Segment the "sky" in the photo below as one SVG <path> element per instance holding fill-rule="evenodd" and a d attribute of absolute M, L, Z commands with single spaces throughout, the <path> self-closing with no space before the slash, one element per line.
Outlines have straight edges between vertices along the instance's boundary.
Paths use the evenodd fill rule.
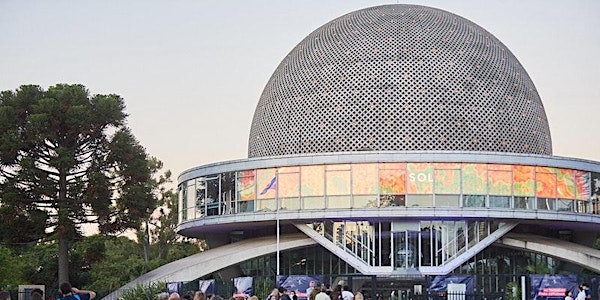
<path fill-rule="evenodd" d="M 149 1 L 145 0 L 61 1 L 0 0 L 0 90 L 14 90 L 23 84 L 36 84 L 46 88 L 58 83 L 81 83 L 93 94 L 119 94 L 125 99 L 129 127 L 150 155 L 158 158 L 174 173 L 173 180 L 186 169 L 210 163 L 247 157 L 247 141 L 253 113 L 263 88 L 279 63 L 289 51 L 313 30 L 339 16 L 362 8 L 383 4 L 408 3 L 436 7 L 469 19 L 493 34 L 509 48 L 529 73 L 543 101 L 549 121 L 555 155 L 600 161 L 600 0 L 565 1 L 519 0 L 495 1 L 395 1 L 327 0 L 287 1 L 264 0 L 246 1 Z"/>

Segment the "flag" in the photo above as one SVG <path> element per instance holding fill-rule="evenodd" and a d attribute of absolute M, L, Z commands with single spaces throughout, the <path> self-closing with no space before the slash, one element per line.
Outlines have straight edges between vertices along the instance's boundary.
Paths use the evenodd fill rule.
<path fill-rule="evenodd" d="M 271 189 L 275 190 L 277 187 L 277 175 L 274 175 L 274 176 L 271 180 L 265 187 L 261 192 L 260 195 L 264 195 L 265 194 Z"/>

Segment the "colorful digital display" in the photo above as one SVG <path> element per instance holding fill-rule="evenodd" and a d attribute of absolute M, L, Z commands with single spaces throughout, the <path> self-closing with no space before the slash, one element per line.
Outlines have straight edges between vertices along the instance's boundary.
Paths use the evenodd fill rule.
<path fill-rule="evenodd" d="M 460 169 L 437 169 L 438 166 L 436 164 L 436 169 L 434 174 L 435 182 L 435 194 L 460 194 Z"/>
<path fill-rule="evenodd" d="M 590 174 L 589 172 L 577 171 L 577 170 L 573 172 L 575 172 L 576 194 L 576 199 L 579 200 L 588 200 L 591 194 L 591 185 Z"/>
<path fill-rule="evenodd" d="M 536 167 L 536 196 L 546 198 L 556 198 L 556 187 L 557 179 L 556 172 L 555 168 L 545 167 Z"/>
<path fill-rule="evenodd" d="M 512 170 L 498 170 L 488 169 L 488 193 L 491 195 L 506 195 L 510 196 L 512 193 Z"/>
<path fill-rule="evenodd" d="M 351 191 L 350 182 L 351 184 L 350 177 L 351 175 L 350 170 L 331 171 L 327 170 L 326 173 L 326 189 L 327 195 L 350 195 Z"/>
<path fill-rule="evenodd" d="M 238 172 L 238 186 L 239 200 L 242 201 L 255 200 L 255 170 L 247 170 Z"/>
<path fill-rule="evenodd" d="M 278 180 L 278 197 L 280 198 L 299 197 L 299 191 L 300 186 L 299 182 L 300 178 L 299 173 L 279 173 L 277 180 Z"/>
<path fill-rule="evenodd" d="M 515 196 L 531 197 L 535 195 L 535 167 L 531 166 L 527 166 L 515 165 L 513 168 L 513 192 Z"/>
<path fill-rule="evenodd" d="M 320 165 L 315 166 L 301 166 L 301 192 L 302 196 L 320 196 L 324 195 L 324 166 Z"/>
<path fill-rule="evenodd" d="M 266 199 L 275 198 L 277 193 L 277 182 L 276 169 L 270 168 L 272 169 L 258 169 L 256 177 L 257 177 L 257 194 L 258 192 L 257 199 Z"/>
<path fill-rule="evenodd" d="M 482 195 L 487 193 L 487 164 L 462 164 L 462 190 L 463 194 L 478 194 Z"/>
<path fill-rule="evenodd" d="M 379 165 L 379 174 L 380 194 L 406 194 L 406 170 L 405 172 L 406 164 L 404 163 L 383 163 Z"/>
<path fill-rule="evenodd" d="M 407 194 L 433 194 L 433 165 L 430 163 L 407 163 Z"/>
<path fill-rule="evenodd" d="M 352 167 L 352 193 L 356 195 L 361 195 L 377 194 L 378 192 L 377 186 L 378 176 L 377 177 L 378 169 L 378 164 L 353 164 Z"/>
<path fill-rule="evenodd" d="M 575 191 L 576 187 L 575 182 L 575 171 L 567 169 L 556 169 L 557 173 L 556 174 L 557 180 L 556 184 L 557 192 L 557 197 L 563 199 L 575 199 Z"/>

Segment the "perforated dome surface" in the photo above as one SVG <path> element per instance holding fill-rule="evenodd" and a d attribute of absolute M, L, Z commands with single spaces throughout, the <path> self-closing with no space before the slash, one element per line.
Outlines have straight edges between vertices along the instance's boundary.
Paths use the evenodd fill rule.
<path fill-rule="evenodd" d="M 254 115 L 249 140 L 249 157 L 258 157 L 305 153 L 318 153 L 369 150 L 401 150 L 481 151 L 544 154 L 552 155 L 550 131 L 544 108 L 533 82 L 513 54 L 494 36 L 477 25 L 452 13 L 428 7 L 412 5 L 386 5 L 359 10 L 340 17 L 317 29 L 304 39 L 285 57 L 268 82 L 261 96 Z"/>

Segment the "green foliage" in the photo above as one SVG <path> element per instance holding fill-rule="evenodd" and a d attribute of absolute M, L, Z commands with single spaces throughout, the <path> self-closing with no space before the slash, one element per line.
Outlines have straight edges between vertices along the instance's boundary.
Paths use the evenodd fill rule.
<path fill-rule="evenodd" d="M 139 285 L 134 288 L 127 290 L 117 299 L 122 300 L 153 300 L 157 299 L 158 294 L 164 291 L 165 286 L 165 282 L 156 282 L 158 283 L 153 283 L 146 285 Z"/>
<path fill-rule="evenodd" d="M 13 254 L 13 252 L 8 248 L 0 245 L 0 290 L 6 289 L 8 287 L 15 287 L 20 283 L 23 267 L 21 260 Z"/>
<path fill-rule="evenodd" d="M 83 85 L 58 84 L 45 90 L 36 85 L 25 85 L 14 91 L 0 92 L 0 213 L 3 217 L 0 227 L 0 242 L 9 245 L 20 244 L 44 239 L 48 231 L 59 242 L 58 271 L 60 281 L 68 279 L 69 250 L 73 240 L 79 238 L 80 225 L 88 223 L 96 223 L 102 233 L 119 233 L 130 228 L 137 229 L 156 205 L 149 182 L 151 176 L 146 152 L 126 126 L 125 104 L 122 98 L 116 95 L 91 95 Z"/>

